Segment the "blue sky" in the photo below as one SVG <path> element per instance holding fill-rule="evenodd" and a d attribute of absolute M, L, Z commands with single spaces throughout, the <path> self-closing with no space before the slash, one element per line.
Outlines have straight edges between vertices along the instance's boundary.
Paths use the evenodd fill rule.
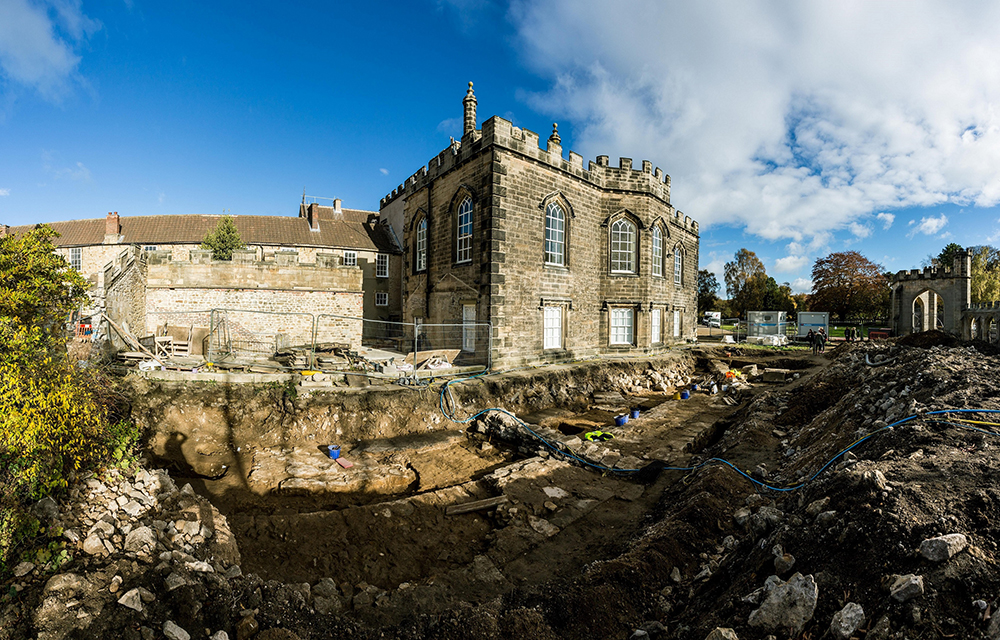
<path fill-rule="evenodd" d="M 379 200 L 461 133 L 461 101 L 468 81 L 475 81 L 480 121 L 496 113 L 546 137 L 557 120 L 565 151 L 650 160 L 672 176 L 673 204 L 702 224 L 701 265 L 718 273 L 742 246 L 756 252 L 775 279 L 807 292 L 812 263 L 833 251 L 857 250 L 891 271 L 918 267 L 950 241 L 965 245 L 1000 242 L 1000 4 L 985 2 L 831 2 L 530 0 L 411 0 L 395 3 L 144 2 L 140 0 L 0 0 L 0 223 L 11 225 L 93 217 L 174 213 L 295 214 L 304 188 L 308 195 L 342 198 L 346 207 L 377 210 Z"/>

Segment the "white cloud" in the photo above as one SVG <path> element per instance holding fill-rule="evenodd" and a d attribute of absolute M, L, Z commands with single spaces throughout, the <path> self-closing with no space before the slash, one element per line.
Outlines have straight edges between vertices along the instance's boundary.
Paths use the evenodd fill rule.
<path fill-rule="evenodd" d="M 876 219 L 881 222 L 883 226 L 883 230 L 887 230 L 893 225 L 895 218 L 894 214 L 882 212 L 882 213 L 877 214 Z"/>
<path fill-rule="evenodd" d="M 160 191 L 157 196 L 158 204 L 162 205 L 165 202 L 166 196 L 165 192 Z"/>
<path fill-rule="evenodd" d="M 385 168 L 380 168 L 379 170 L 382 175 L 387 175 L 389 174 L 389 170 Z"/>
<path fill-rule="evenodd" d="M 797 278 L 790 283 L 794 293 L 808 293 L 812 292 L 813 284 L 812 280 L 805 278 Z"/>
<path fill-rule="evenodd" d="M 0 196 L 9 196 L 10 194 L 10 189 L 0 189 Z"/>
<path fill-rule="evenodd" d="M 848 229 L 855 238 L 861 239 L 866 238 L 871 235 L 872 231 L 871 227 L 857 222 L 852 222 L 848 224 Z"/>
<path fill-rule="evenodd" d="M 47 100 L 58 101 L 69 92 L 74 82 L 80 82 L 77 69 L 81 60 L 75 49 L 101 27 L 99 23 L 82 13 L 81 0 L 2 0 L 0 4 L 0 82 L 35 89 Z"/>
<path fill-rule="evenodd" d="M 777 259 L 775 262 L 775 271 L 779 273 L 786 273 L 795 272 L 807 265 L 808 259 L 804 256 L 791 255 L 783 258 Z"/>
<path fill-rule="evenodd" d="M 617 4 L 594 0 L 516 0 L 509 16 L 516 29 L 518 50 L 534 70 L 551 80 L 550 90 L 528 97 L 537 109 L 572 122 L 576 151 L 588 157 L 610 153 L 652 160 L 672 176 L 672 202 L 704 225 L 726 222 L 768 239 L 787 238 L 814 246 L 820 234 L 830 235 L 869 218 L 874 211 L 945 203 L 991 206 L 1000 202 L 1000 116 L 1000 41 L 994 35 L 1000 19 L 1000 2 L 941 3 L 925 0 L 897 3 L 854 0 L 799 3 L 637 0 L 624 12 Z M 875 218 L 891 227 L 891 213 Z"/>
<path fill-rule="evenodd" d="M 936 217 L 932 216 L 928 216 L 921 218 L 919 224 L 912 220 L 908 223 L 912 226 L 915 225 L 912 230 L 907 236 L 912 237 L 918 233 L 926 235 L 934 235 L 941 231 L 948 223 L 948 217 L 943 213 Z"/>

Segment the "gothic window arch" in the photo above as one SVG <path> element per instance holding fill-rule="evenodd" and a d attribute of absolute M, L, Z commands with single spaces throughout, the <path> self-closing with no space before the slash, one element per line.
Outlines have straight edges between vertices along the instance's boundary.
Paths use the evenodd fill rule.
<path fill-rule="evenodd" d="M 664 236 L 662 228 L 659 224 L 655 224 L 651 231 L 651 275 L 655 277 L 663 277 L 664 273 Z"/>
<path fill-rule="evenodd" d="M 427 260 L 428 238 L 427 234 L 428 226 L 426 215 L 421 215 L 414 226 L 414 272 L 422 272 L 427 270 Z"/>
<path fill-rule="evenodd" d="M 473 217 L 473 203 L 471 197 L 466 196 L 459 205 L 457 211 L 456 254 L 456 263 L 472 262 Z"/>
<path fill-rule="evenodd" d="M 679 244 L 674 247 L 673 253 L 674 261 L 673 273 L 675 285 L 683 285 L 683 267 L 684 257 L 682 248 Z"/>
<path fill-rule="evenodd" d="M 637 259 L 638 233 L 636 224 L 626 217 L 621 217 L 610 224 L 609 234 L 610 244 L 610 273 L 615 274 L 633 274 L 637 272 Z"/>
<path fill-rule="evenodd" d="M 562 266 L 567 266 L 567 215 L 560 203 L 552 201 L 545 208 L 545 263 L 549 265 Z"/>

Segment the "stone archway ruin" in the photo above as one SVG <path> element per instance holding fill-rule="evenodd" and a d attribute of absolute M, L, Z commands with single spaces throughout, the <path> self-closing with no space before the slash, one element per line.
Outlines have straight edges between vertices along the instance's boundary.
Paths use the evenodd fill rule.
<path fill-rule="evenodd" d="M 937 329 L 969 339 L 972 331 L 972 323 L 965 318 L 971 299 L 971 251 L 967 250 L 954 259 L 953 266 L 941 268 L 935 265 L 922 270 L 899 271 L 895 276 L 892 283 L 891 321 L 895 335 L 902 336 L 923 331 Z M 980 326 L 979 336 L 984 335 Z"/>

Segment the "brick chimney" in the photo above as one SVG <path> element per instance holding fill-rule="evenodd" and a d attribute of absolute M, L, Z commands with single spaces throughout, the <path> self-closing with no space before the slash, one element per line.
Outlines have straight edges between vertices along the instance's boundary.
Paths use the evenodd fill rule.
<path fill-rule="evenodd" d="M 470 80 L 468 84 L 468 89 L 467 94 L 463 100 L 464 110 L 464 115 L 463 138 L 476 130 L 477 114 L 476 116 L 477 104 L 477 100 L 473 92 L 473 84 Z"/>
<path fill-rule="evenodd" d="M 105 231 L 104 244 L 119 244 L 121 241 L 121 237 L 120 233 L 121 229 L 118 212 L 108 212 L 106 219 L 106 227 Z"/>
<path fill-rule="evenodd" d="M 306 217 L 309 223 L 310 230 L 318 232 L 320 230 L 319 223 L 319 206 L 315 203 L 310 203 L 306 209 Z"/>

